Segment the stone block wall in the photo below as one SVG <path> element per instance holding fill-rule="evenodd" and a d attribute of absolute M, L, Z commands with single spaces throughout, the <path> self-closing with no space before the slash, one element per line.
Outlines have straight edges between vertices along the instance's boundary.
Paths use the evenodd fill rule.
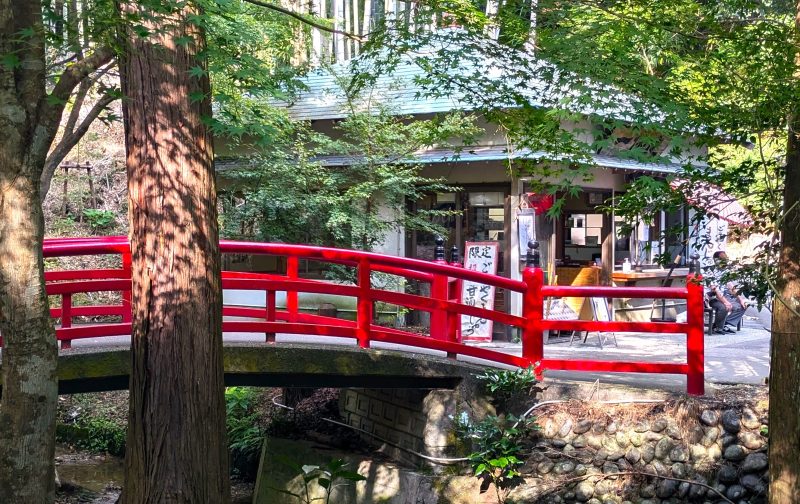
<path fill-rule="evenodd" d="M 512 492 L 511 503 L 535 502 L 643 503 L 721 502 L 719 495 L 697 483 L 709 485 L 736 504 L 765 502 L 768 484 L 767 463 L 766 412 L 753 407 L 689 401 L 673 407 L 645 407 L 646 415 L 611 407 L 604 413 L 596 408 L 589 414 L 580 408 L 554 407 L 539 414 L 540 437 L 533 442 L 532 453 L 525 466 L 526 484 Z M 637 473 L 632 476 L 616 473 Z"/>
<path fill-rule="evenodd" d="M 340 414 L 349 425 L 366 431 L 399 446 L 418 452 L 425 452 L 424 435 L 426 420 L 423 410 L 423 400 L 428 391 L 409 389 L 343 389 L 339 401 Z M 409 458 L 401 451 L 390 448 L 392 456 L 399 456 L 403 460 Z M 372 436 L 364 436 L 367 442 L 374 443 Z"/>
<path fill-rule="evenodd" d="M 423 458 L 413 455 L 410 451 L 434 457 L 446 456 L 454 451 L 451 416 L 461 411 L 469 411 L 479 418 L 495 412 L 480 383 L 468 374 L 455 389 L 343 389 L 340 395 L 339 404 L 340 415 L 349 425 L 356 427 L 402 448 L 384 443 L 372 436 L 361 435 L 366 444 L 378 448 L 395 460 L 415 465 L 427 464 Z M 442 466 L 433 466 L 434 471 Z"/>

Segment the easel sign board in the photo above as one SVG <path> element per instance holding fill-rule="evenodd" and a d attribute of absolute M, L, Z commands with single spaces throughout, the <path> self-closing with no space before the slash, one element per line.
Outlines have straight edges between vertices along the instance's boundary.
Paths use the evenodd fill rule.
<path fill-rule="evenodd" d="M 592 297 L 590 299 L 594 316 L 594 320 L 606 322 L 611 321 L 611 311 L 609 307 L 608 302 L 606 298 L 602 298 Z"/>
<path fill-rule="evenodd" d="M 464 267 L 469 270 L 496 275 L 498 267 L 499 246 L 497 242 L 466 242 L 464 253 Z M 464 280 L 462 284 L 461 297 L 461 304 L 478 307 L 490 310 L 494 309 L 495 287 L 475 282 Z M 461 333 L 463 341 L 491 341 L 493 326 L 493 321 L 473 316 L 461 315 Z"/>

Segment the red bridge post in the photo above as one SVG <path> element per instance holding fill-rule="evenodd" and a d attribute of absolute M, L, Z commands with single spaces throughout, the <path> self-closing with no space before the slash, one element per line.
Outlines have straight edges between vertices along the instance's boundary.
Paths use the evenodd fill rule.
<path fill-rule="evenodd" d="M 687 278 L 687 362 L 688 366 L 687 379 L 687 393 L 691 395 L 704 395 L 704 291 L 700 272 L 699 255 L 695 253 L 692 257 L 691 271 Z"/>
<path fill-rule="evenodd" d="M 61 328 L 72 328 L 72 294 L 62 294 L 61 315 Z M 71 340 L 61 340 L 60 349 L 71 349 Z"/>
<path fill-rule="evenodd" d="M 544 283 L 543 271 L 539 266 L 538 242 L 532 241 L 528 245 L 528 255 L 526 261 L 526 267 L 523 273 L 523 281 L 526 286 L 523 302 L 523 316 L 525 320 L 522 338 L 522 355 L 531 365 L 535 365 L 543 360 L 543 333 L 542 326 L 544 302 L 542 292 L 542 287 Z M 541 379 L 541 368 L 537 367 L 537 375 Z"/>
<path fill-rule="evenodd" d="M 127 290 L 122 292 L 122 303 L 123 307 L 122 320 L 123 323 L 132 322 L 132 303 L 131 305 L 132 297 L 132 286 Z M 124 252 L 122 255 L 122 267 L 123 273 L 127 279 L 132 281 L 132 258 L 130 252 Z"/>
<path fill-rule="evenodd" d="M 358 344 L 360 348 L 370 348 L 370 335 L 373 318 L 373 304 L 371 296 L 371 271 L 368 259 L 362 259 L 358 265 L 358 284 L 359 292 L 357 302 L 357 328 L 356 332 Z"/>
<path fill-rule="evenodd" d="M 447 340 L 456 344 L 461 342 L 460 328 L 461 324 L 461 317 L 459 313 L 455 311 L 448 310 L 447 315 Z M 462 279 L 450 278 L 448 282 L 448 300 L 452 303 L 459 303 L 462 283 Z M 449 265 L 457 267 L 462 267 L 457 246 L 453 245 Z M 457 359 L 456 353 L 448 353 L 448 358 Z"/>
<path fill-rule="evenodd" d="M 447 340 L 448 318 L 447 311 L 443 309 L 436 309 L 431 312 L 430 321 L 430 336 L 435 339 L 442 340 Z M 447 302 L 448 298 L 448 277 L 439 274 L 435 274 L 431 286 L 431 298 L 440 301 Z M 446 265 L 444 246 L 444 239 L 439 235 L 436 239 L 436 245 L 434 255 L 434 263 Z"/>
<path fill-rule="evenodd" d="M 296 322 L 299 311 L 299 305 L 298 290 L 286 290 L 286 307 L 289 322 Z M 297 280 L 299 277 L 299 258 L 296 256 L 287 256 L 287 270 L 286 275 L 289 280 Z"/>

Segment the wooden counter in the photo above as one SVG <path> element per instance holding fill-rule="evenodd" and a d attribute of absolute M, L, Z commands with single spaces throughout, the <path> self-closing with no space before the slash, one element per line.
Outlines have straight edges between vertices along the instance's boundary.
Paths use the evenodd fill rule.
<path fill-rule="evenodd" d="M 653 283 L 652 280 L 661 281 L 666 278 L 669 272 L 668 269 L 652 269 L 639 272 L 633 271 L 626 273 L 619 271 L 612 272 L 612 281 L 617 285 L 634 286 L 639 282 Z M 669 278 L 685 280 L 689 272 L 688 268 L 676 268 Z"/>
<path fill-rule="evenodd" d="M 638 299 L 618 298 L 613 301 L 617 320 L 634 321 L 649 321 L 652 314 L 660 315 L 660 304 L 651 299 Z M 649 269 L 638 272 L 632 271 L 626 274 L 621 271 L 614 271 L 612 275 L 612 282 L 615 286 L 640 287 L 659 287 L 670 271 L 667 269 Z M 684 300 L 668 300 L 665 304 L 665 315 L 675 317 L 686 310 Z M 686 279 L 689 272 L 688 268 L 676 268 L 670 277 L 672 280 L 671 287 L 682 287 L 686 285 Z M 657 304 L 659 306 L 654 313 L 653 308 Z"/>

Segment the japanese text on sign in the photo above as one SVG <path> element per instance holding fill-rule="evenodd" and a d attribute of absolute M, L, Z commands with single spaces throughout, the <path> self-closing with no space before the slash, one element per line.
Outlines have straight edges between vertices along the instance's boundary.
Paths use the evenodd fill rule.
<path fill-rule="evenodd" d="M 465 248 L 465 260 L 464 267 L 470 270 L 488 274 L 497 274 L 498 244 L 494 242 L 467 242 Z M 461 299 L 463 304 L 490 310 L 494 309 L 495 287 L 475 282 L 464 280 L 462 287 Z M 463 339 L 470 340 L 491 340 L 493 321 L 476 316 L 464 315 L 461 318 L 461 334 Z"/>

